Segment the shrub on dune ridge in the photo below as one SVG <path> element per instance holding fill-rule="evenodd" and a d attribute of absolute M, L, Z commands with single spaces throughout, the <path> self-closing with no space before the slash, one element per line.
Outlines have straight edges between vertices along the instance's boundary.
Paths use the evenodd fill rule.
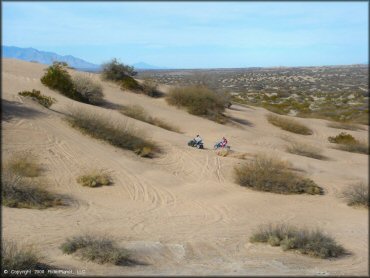
<path fill-rule="evenodd" d="M 102 78 L 106 80 L 115 81 L 120 81 L 124 78 L 128 76 L 132 76 L 136 75 L 136 73 L 133 66 L 129 66 L 119 62 L 116 58 L 113 58 L 112 60 L 102 65 Z"/>
<path fill-rule="evenodd" d="M 310 179 L 303 177 L 289 169 L 289 163 L 270 157 L 263 155 L 257 155 L 253 161 L 237 166 L 234 170 L 236 181 L 239 184 L 255 190 L 284 194 L 300 194 L 305 193 L 314 195 L 315 194 L 323 194 L 323 189 Z"/>
<path fill-rule="evenodd" d="M 125 249 L 119 247 L 114 241 L 107 237 L 89 235 L 85 234 L 80 236 L 75 236 L 66 240 L 60 247 L 63 253 L 70 254 L 76 253 L 81 259 L 95 262 L 100 264 L 104 264 L 108 263 L 116 265 L 122 265 L 131 263 L 129 256 L 129 252 Z"/>
<path fill-rule="evenodd" d="M 338 146 L 334 148 L 345 151 L 350 152 L 365 154 L 369 154 L 369 147 L 367 143 L 366 142 L 362 142 L 356 139 L 351 135 L 344 132 L 341 132 L 340 134 L 336 136 L 331 136 L 327 138 L 329 142 L 338 144 Z"/>
<path fill-rule="evenodd" d="M 260 226 L 250 239 L 251 242 L 259 242 L 268 243 L 272 246 L 281 246 L 284 251 L 292 249 L 297 249 L 300 253 L 325 259 L 325 258 L 338 257 L 346 253 L 345 249 L 332 238 L 319 230 L 300 229 L 291 225 L 283 224 L 274 225 L 270 224 Z"/>
<path fill-rule="evenodd" d="M 179 132 L 179 129 L 167 123 L 160 119 L 150 116 L 144 109 L 144 108 L 138 105 L 134 105 L 126 107 L 124 109 L 120 110 L 121 113 L 129 117 L 157 126 L 170 131 Z"/>
<path fill-rule="evenodd" d="M 123 90 L 128 90 L 135 91 L 137 92 L 142 90 L 142 88 L 140 84 L 133 78 L 130 76 L 124 76 L 120 81 L 120 88 Z"/>
<path fill-rule="evenodd" d="M 93 80 L 86 76 L 80 74 L 73 77 L 73 82 L 75 90 L 89 103 L 95 105 L 99 105 L 103 103 L 104 99 L 103 100 L 104 97 L 102 87 L 99 83 L 93 81 Z"/>
<path fill-rule="evenodd" d="M 364 129 L 360 126 L 355 124 L 350 123 L 338 122 L 331 122 L 326 125 L 329 127 L 339 129 L 351 130 L 352 131 L 362 130 Z"/>
<path fill-rule="evenodd" d="M 189 113 L 194 115 L 203 116 L 207 118 L 215 121 L 219 123 L 226 123 L 226 118 L 223 114 L 226 106 L 228 105 L 226 99 L 220 96 L 214 92 L 205 87 L 201 86 L 189 86 L 187 87 L 179 87 L 171 89 L 168 94 L 166 98 L 167 102 L 171 105 L 179 107 L 185 107 Z"/>
<path fill-rule="evenodd" d="M 309 144 L 295 142 L 293 143 L 287 147 L 287 151 L 291 153 L 303 156 L 314 158 L 315 159 L 324 160 L 327 158 L 323 155 L 322 154 L 322 150 L 314 146 L 309 145 Z"/>
<path fill-rule="evenodd" d="M 115 122 L 109 119 L 108 117 L 84 110 L 72 110 L 70 116 L 66 118 L 73 128 L 77 128 L 83 132 L 97 139 L 103 140 L 114 146 L 124 149 L 130 150 L 143 157 L 153 157 L 155 153 L 160 151 L 158 146 L 153 142 L 145 138 L 144 134 L 134 130 L 126 122 L 124 123 Z"/>
<path fill-rule="evenodd" d="M 309 135 L 313 134 L 312 130 L 310 129 L 306 126 L 294 120 L 275 115 L 271 114 L 270 114 L 268 115 L 267 116 L 267 120 L 272 124 L 284 130 L 298 134 L 305 135 Z"/>

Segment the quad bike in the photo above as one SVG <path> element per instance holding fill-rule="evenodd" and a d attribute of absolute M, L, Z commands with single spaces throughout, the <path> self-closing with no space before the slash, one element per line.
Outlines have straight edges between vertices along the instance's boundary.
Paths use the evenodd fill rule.
<path fill-rule="evenodd" d="M 216 150 L 220 148 L 230 149 L 230 146 L 222 146 L 222 142 L 219 142 L 214 145 L 214 150 Z"/>
<path fill-rule="evenodd" d="M 197 143 L 194 139 L 192 141 L 191 139 L 188 143 L 188 146 L 195 147 L 199 149 L 203 149 L 204 147 L 203 143 L 202 141 Z"/>

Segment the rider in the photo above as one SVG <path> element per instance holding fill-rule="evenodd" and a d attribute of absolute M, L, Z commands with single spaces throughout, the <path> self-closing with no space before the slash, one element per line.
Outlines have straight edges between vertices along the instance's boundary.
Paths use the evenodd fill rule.
<path fill-rule="evenodd" d="M 226 138 L 224 137 L 223 136 L 221 143 L 221 147 L 225 147 L 226 146 L 228 142 Z"/>
<path fill-rule="evenodd" d="M 197 135 L 194 139 L 194 140 L 196 144 L 200 144 L 202 141 L 202 137 L 201 139 L 200 135 Z"/>

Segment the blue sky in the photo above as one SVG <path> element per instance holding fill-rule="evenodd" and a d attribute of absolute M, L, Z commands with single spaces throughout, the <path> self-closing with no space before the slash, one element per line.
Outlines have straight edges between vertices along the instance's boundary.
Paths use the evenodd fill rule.
<path fill-rule="evenodd" d="M 204 68 L 227 67 L 333 65 L 363 63 L 368 62 L 368 2 L 174 2 L 2 2 L 3 6 L 2 39 L 3 45 L 23 47 L 31 47 L 64 55 L 69 54 L 99 64 L 115 57 L 128 64 L 143 61 L 150 64 L 173 68 Z"/>

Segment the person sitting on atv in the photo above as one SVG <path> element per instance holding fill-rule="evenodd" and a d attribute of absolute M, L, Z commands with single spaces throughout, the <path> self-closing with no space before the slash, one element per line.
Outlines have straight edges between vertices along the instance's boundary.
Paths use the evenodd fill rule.
<path fill-rule="evenodd" d="M 226 138 L 224 136 L 221 141 L 221 147 L 226 147 L 226 146 L 228 142 Z"/>
<path fill-rule="evenodd" d="M 200 135 L 198 135 L 192 140 L 194 140 L 196 144 L 200 144 L 202 141 L 202 137 L 201 139 Z"/>

